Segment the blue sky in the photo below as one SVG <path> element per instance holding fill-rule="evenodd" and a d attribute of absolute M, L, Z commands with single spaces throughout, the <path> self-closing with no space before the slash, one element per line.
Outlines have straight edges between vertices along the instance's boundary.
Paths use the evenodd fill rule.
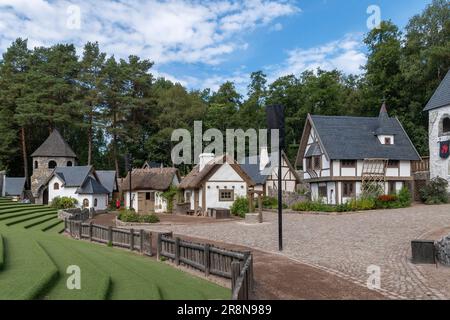
<path fill-rule="evenodd" d="M 216 88 L 226 80 L 234 81 L 239 90 L 244 93 L 251 71 L 263 70 L 271 81 L 279 76 L 317 68 L 332 69 L 336 68 L 348 73 L 361 73 L 359 66 L 364 63 L 366 50 L 362 42 L 363 35 L 368 32 L 367 21 L 369 17 L 367 10 L 370 5 L 378 5 L 383 20 L 389 19 L 403 28 L 410 17 L 421 12 L 432 0 L 256 0 L 240 1 L 230 0 L 208 1 L 196 0 L 188 1 L 174 0 L 166 1 L 146 0 L 86 1 L 0 0 L 0 53 L 4 51 L 16 37 L 28 38 L 30 47 L 43 45 L 47 46 L 58 42 L 75 43 L 80 53 L 83 44 L 88 41 L 98 41 L 103 51 L 120 58 L 133 54 L 155 61 L 154 73 L 179 82 L 190 88 Z"/>

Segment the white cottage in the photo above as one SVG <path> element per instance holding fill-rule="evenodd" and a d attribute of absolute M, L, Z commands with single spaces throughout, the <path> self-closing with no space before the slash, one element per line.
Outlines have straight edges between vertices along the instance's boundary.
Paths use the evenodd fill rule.
<path fill-rule="evenodd" d="M 450 183 L 450 163 L 449 156 L 450 152 L 449 148 L 450 144 L 450 69 L 447 74 L 426 106 L 424 110 L 425 111 L 429 112 L 429 141 L 430 163 L 430 178 L 434 178 L 439 177 L 448 180 Z"/>
<path fill-rule="evenodd" d="M 190 203 L 190 210 L 197 214 L 206 214 L 208 208 L 224 208 L 229 209 L 237 197 L 246 197 L 249 188 L 254 186 L 255 183 L 236 161 L 227 155 L 217 156 L 208 153 L 200 155 L 199 163 L 181 182 L 180 187 L 183 191 L 185 202 Z"/>
<path fill-rule="evenodd" d="M 172 186 L 176 187 L 180 184 L 180 179 L 178 171 L 176 168 L 147 168 L 149 167 L 141 169 L 133 169 L 131 175 L 131 193 L 130 190 L 130 174 L 128 174 L 126 178 L 122 179 L 121 187 L 124 194 L 125 207 L 128 209 L 133 208 L 136 212 L 141 214 L 158 213 L 163 213 L 168 211 L 168 204 L 166 199 L 161 195 Z"/>
<path fill-rule="evenodd" d="M 55 197 L 70 197 L 78 200 L 78 207 L 83 208 L 93 208 L 97 211 L 103 211 L 108 208 L 109 200 L 109 191 L 101 183 L 93 167 L 91 166 L 77 166 L 73 167 L 56 167 L 48 179 L 43 185 L 48 191 L 48 199 L 50 204 Z"/>
<path fill-rule="evenodd" d="M 376 184 L 386 193 L 396 193 L 404 186 L 410 187 L 413 180 L 410 163 L 421 159 L 398 119 L 389 117 L 384 103 L 378 117 L 362 117 L 320 116 L 308 115 L 304 129 L 296 162 L 296 166 L 302 166 L 304 173 L 304 182 L 310 184 L 311 194 L 312 199 L 316 200 L 320 199 L 329 204 L 340 204 L 361 195 L 363 188 L 371 183 Z"/>

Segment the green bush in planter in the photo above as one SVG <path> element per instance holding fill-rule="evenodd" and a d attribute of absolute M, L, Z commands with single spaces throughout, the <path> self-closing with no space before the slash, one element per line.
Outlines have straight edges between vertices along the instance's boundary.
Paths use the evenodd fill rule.
<path fill-rule="evenodd" d="M 442 178 L 438 177 L 433 179 L 424 187 L 420 190 L 420 194 L 423 202 L 427 204 L 437 204 L 448 203 L 449 197 L 447 190 L 448 186 L 448 181 Z"/>
<path fill-rule="evenodd" d="M 145 215 L 141 216 L 140 222 L 145 223 L 158 223 L 160 221 L 159 217 L 153 214 L 148 214 L 150 215 Z"/>
<path fill-rule="evenodd" d="M 50 206 L 58 210 L 75 208 L 78 203 L 77 199 L 76 199 L 69 197 L 55 197 L 52 201 Z"/>
<path fill-rule="evenodd" d="M 249 202 L 247 198 L 245 197 L 238 197 L 234 202 L 230 209 L 230 210 L 233 215 L 245 218 L 246 213 L 250 212 L 249 211 Z"/>
<path fill-rule="evenodd" d="M 121 211 L 118 217 L 118 219 L 124 222 L 127 222 L 136 223 L 140 222 L 140 216 L 133 210 L 125 210 Z"/>

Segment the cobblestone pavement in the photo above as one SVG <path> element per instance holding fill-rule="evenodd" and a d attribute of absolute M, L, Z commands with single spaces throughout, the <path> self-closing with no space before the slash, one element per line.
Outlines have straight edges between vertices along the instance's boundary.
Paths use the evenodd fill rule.
<path fill-rule="evenodd" d="M 284 214 L 284 249 L 283 254 L 302 263 L 324 270 L 364 286 L 369 276 L 367 269 L 371 264 L 381 267 L 381 292 L 390 298 L 409 299 L 450 299 L 450 269 L 442 266 L 426 265 L 417 266 L 410 263 L 411 252 L 410 241 L 431 234 L 433 230 L 438 230 L 450 225 L 450 205 L 434 206 L 417 205 L 412 208 L 374 211 L 342 215 Z M 271 252 L 277 252 L 278 247 L 277 236 L 277 217 L 275 213 L 264 213 L 264 224 L 250 225 L 240 221 L 215 224 L 153 226 L 148 229 L 170 231 L 179 234 L 252 247 Z"/>

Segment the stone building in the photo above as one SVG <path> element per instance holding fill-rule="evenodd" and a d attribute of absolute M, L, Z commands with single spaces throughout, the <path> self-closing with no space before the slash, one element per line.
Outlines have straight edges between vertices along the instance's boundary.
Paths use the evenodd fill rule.
<path fill-rule="evenodd" d="M 449 159 L 450 151 L 450 69 L 446 76 L 437 89 L 423 111 L 429 112 L 429 141 L 430 163 L 430 178 L 432 179 L 438 177 L 444 178 L 450 182 L 450 163 Z"/>
<path fill-rule="evenodd" d="M 33 173 L 31 179 L 31 190 L 36 204 L 48 204 L 48 190 L 46 183 L 56 167 L 69 167 L 76 166 L 76 155 L 61 135 L 58 130 L 55 129 L 39 148 L 30 156 L 32 157 Z"/>

